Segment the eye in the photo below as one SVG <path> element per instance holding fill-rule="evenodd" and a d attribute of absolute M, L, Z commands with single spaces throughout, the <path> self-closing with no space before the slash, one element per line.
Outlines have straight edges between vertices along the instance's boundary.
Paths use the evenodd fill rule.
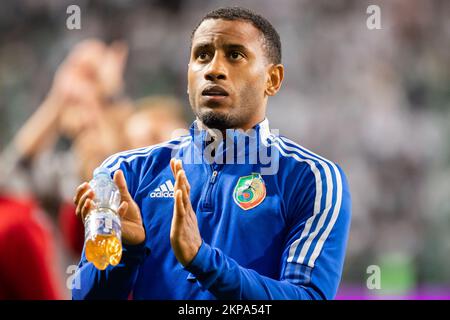
<path fill-rule="evenodd" d="M 209 59 L 209 54 L 206 52 L 201 52 L 197 54 L 197 59 L 200 61 L 205 61 Z"/>
<path fill-rule="evenodd" d="M 238 61 L 245 57 L 244 56 L 241 52 L 237 51 L 232 51 L 229 56 L 230 56 L 231 60 L 236 61 Z"/>

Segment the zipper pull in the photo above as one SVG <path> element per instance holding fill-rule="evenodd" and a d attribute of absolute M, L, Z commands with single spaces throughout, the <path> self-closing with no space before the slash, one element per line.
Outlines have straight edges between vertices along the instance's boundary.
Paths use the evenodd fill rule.
<path fill-rule="evenodd" d="M 215 181 L 218 173 L 217 171 L 213 171 L 210 181 L 211 184 L 214 184 Z"/>

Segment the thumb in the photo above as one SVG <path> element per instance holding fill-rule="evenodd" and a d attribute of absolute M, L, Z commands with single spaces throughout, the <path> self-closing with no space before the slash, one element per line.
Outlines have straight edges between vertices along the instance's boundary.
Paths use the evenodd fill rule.
<path fill-rule="evenodd" d="M 123 173 L 122 170 L 117 170 L 114 174 L 114 181 L 116 184 L 119 190 L 121 197 L 122 201 L 127 201 L 127 202 L 132 200 L 132 198 L 128 190 L 125 178 Z"/>

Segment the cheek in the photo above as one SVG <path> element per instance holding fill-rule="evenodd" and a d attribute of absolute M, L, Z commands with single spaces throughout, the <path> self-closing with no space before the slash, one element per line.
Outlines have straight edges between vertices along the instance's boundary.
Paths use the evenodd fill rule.
<path fill-rule="evenodd" d="M 190 65 L 188 71 L 188 82 L 194 84 L 198 79 L 202 78 L 202 66 L 198 64 L 192 64 L 194 65 Z"/>
<path fill-rule="evenodd" d="M 191 65 L 190 68 L 190 72 L 193 73 L 197 73 L 201 71 L 203 66 L 200 64 L 195 64 L 195 63 Z"/>
<path fill-rule="evenodd" d="M 251 99 L 257 99 L 264 96 L 264 92 L 266 87 L 265 76 L 264 72 L 257 72 L 255 69 L 255 72 L 249 74 L 245 77 L 245 80 L 240 87 L 241 87 L 241 96 Z M 244 77 L 240 77 L 241 81 L 244 79 Z"/>
<path fill-rule="evenodd" d="M 196 75 L 191 69 L 189 69 L 188 74 L 188 96 L 189 102 L 192 108 L 195 109 L 197 104 L 196 99 L 197 86 Z"/>
<path fill-rule="evenodd" d="M 194 94 L 195 94 L 199 77 L 200 77 L 199 67 L 190 67 L 188 71 L 188 84 L 189 94 L 190 96 Z"/>

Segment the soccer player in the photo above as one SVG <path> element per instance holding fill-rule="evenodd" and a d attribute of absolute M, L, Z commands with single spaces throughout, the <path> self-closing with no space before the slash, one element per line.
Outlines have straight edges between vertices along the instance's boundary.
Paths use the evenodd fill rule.
<path fill-rule="evenodd" d="M 188 91 L 190 103 L 196 118 L 188 134 L 161 144 L 120 153 L 107 158 L 102 165 L 110 170 L 121 192 L 122 202 L 119 208 L 122 224 L 124 251 L 120 265 L 99 272 L 83 255 L 79 267 L 79 286 L 73 289 L 73 299 L 126 298 L 143 299 L 331 299 L 335 296 L 341 277 L 350 224 L 351 208 L 349 188 L 343 172 L 337 165 L 305 149 L 294 142 L 271 131 L 265 114 L 268 98 L 279 91 L 285 70 L 281 62 L 281 47 L 279 35 L 266 19 L 245 8 L 220 8 L 207 14 L 193 31 L 188 76 Z M 85 182 L 78 187 L 74 199 L 78 214 L 82 220 L 92 207 L 93 192 Z"/>

